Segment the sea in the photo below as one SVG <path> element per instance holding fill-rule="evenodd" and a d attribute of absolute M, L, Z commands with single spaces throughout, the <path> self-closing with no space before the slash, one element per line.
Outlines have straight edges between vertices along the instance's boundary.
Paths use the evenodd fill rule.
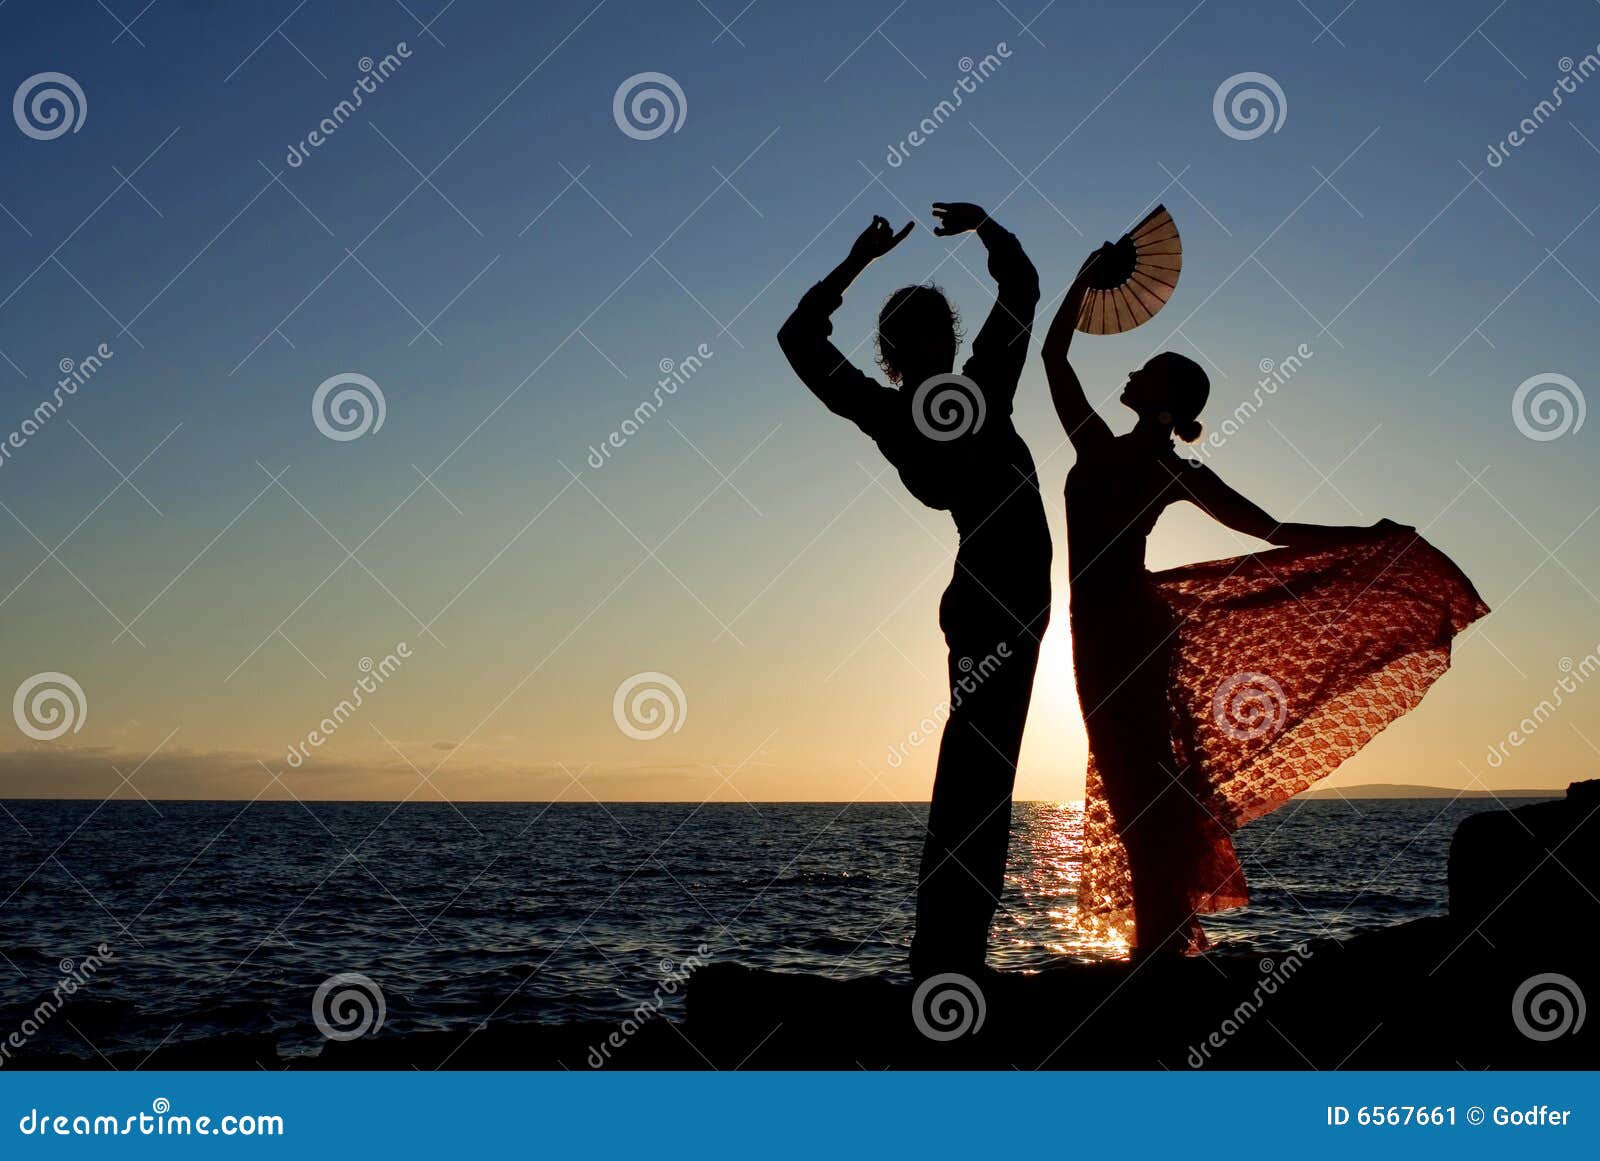
<path fill-rule="evenodd" d="M 351 986 L 366 992 L 366 1008 L 342 1014 L 392 1032 L 472 1028 L 483 1022 L 615 1021 L 649 1001 L 668 1019 L 681 1013 L 684 974 L 714 960 L 838 977 L 904 976 L 926 804 L 465 804 L 117 801 L 12 801 L 0 802 L 0 1043 L 16 1031 L 31 1050 L 93 1059 L 233 1033 L 267 1033 L 287 1055 L 315 1052 L 340 1025 L 325 1009 Z M 1488 799 L 1297 800 L 1240 830 L 1235 839 L 1252 890 L 1250 906 L 1206 919 L 1217 947 L 1259 953 L 1444 913 L 1448 841 L 1463 817 L 1500 806 Z M 1074 915 L 1081 843 L 1081 803 L 1020 803 L 1015 807 L 1007 892 L 992 934 L 991 965 L 1016 971 L 1118 954 L 1076 930 Z"/>

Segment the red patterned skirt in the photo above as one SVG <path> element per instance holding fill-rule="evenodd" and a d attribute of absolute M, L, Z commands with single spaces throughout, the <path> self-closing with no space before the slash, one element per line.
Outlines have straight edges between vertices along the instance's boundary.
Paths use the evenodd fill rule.
<path fill-rule="evenodd" d="M 1075 671 L 1090 744 L 1078 922 L 1092 934 L 1133 943 L 1133 896 L 1126 833 L 1145 864 L 1159 863 L 1159 881 L 1187 911 L 1206 913 L 1244 905 L 1249 898 L 1230 834 L 1331 773 L 1390 723 L 1414 707 L 1449 665 L 1452 638 L 1489 610 L 1455 564 L 1414 532 L 1403 531 L 1331 548 L 1286 548 L 1146 575 L 1145 591 L 1106 605 L 1090 601 L 1072 606 Z M 1204 936 L 1195 925 L 1190 944 L 1203 948 Z"/>

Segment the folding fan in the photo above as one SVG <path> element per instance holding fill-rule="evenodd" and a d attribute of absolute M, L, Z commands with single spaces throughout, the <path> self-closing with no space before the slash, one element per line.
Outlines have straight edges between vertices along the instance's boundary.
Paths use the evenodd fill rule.
<path fill-rule="evenodd" d="M 1089 287 L 1076 327 L 1088 334 L 1117 334 L 1131 329 L 1152 318 L 1172 296 L 1180 274 L 1182 253 L 1181 241 L 1175 223 L 1164 205 L 1159 205 L 1112 247 L 1089 272 Z"/>

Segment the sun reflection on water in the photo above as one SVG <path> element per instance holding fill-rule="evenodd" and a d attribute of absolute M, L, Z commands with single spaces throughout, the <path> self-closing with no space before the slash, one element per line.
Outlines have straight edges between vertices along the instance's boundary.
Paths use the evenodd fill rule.
<path fill-rule="evenodd" d="M 1015 970 L 1042 967 L 1055 960 L 1086 962 L 1126 957 L 1131 947 L 1123 934 L 1093 929 L 1078 922 L 1077 895 L 1083 855 L 1083 801 L 1019 803 L 1013 832 L 1006 895 L 994 926 L 991 953 L 993 966 Z"/>

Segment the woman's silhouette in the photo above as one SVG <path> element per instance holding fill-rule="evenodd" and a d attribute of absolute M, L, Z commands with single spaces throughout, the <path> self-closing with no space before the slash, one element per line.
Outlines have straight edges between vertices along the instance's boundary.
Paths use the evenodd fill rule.
<path fill-rule="evenodd" d="M 1011 422 L 1012 402 L 1026 356 L 1039 292 L 1037 273 L 1016 239 L 973 204 L 934 203 L 941 237 L 974 230 L 985 246 L 998 294 L 959 377 L 952 375 L 959 339 L 954 311 L 937 287 L 905 286 L 887 299 L 878 322 L 879 363 L 895 387 L 887 389 L 854 367 L 831 342 L 831 317 L 853 279 L 910 233 L 912 222 L 896 233 L 877 216 L 839 266 L 806 294 L 778 334 L 779 343 L 797 374 L 828 409 L 852 421 L 876 443 L 914 497 L 930 507 L 950 511 L 960 538 L 953 577 L 940 603 L 940 622 L 949 647 L 950 710 L 941 741 L 919 883 L 912 970 L 920 976 L 946 971 L 977 972 L 983 965 L 988 930 L 1003 884 L 1016 765 L 1049 606 L 1051 546 L 1033 459 Z"/>
<path fill-rule="evenodd" d="M 1205 946 L 1196 914 L 1244 904 L 1244 879 L 1228 834 L 1323 776 L 1417 699 L 1448 662 L 1449 639 L 1484 609 L 1464 577 L 1411 530 L 1385 520 L 1367 528 L 1281 523 L 1224 483 L 1206 465 L 1177 455 L 1172 437 L 1195 441 L 1210 385 L 1202 368 L 1182 355 L 1164 351 L 1130 374 L 1119 400 L 1139 417 L 1132 431 L 1117 437 L 1091 407 L 1067 356 L 1087 288 L 1086 275 L 1110 244 L 1086 260 L 1049 329 L 1042 351 L 1052 399 L 1078 455 L 1065 483 L 1074 670 L 1091 753 L 1081 913 L 1122 921 L 1112 924 L 1142 955 L 1181 952 Z M 1289 549 L 1161 574 L 1145 570 L 1145 540 L 1165 507 L 1186 500 L 1230 528 Z"/>

